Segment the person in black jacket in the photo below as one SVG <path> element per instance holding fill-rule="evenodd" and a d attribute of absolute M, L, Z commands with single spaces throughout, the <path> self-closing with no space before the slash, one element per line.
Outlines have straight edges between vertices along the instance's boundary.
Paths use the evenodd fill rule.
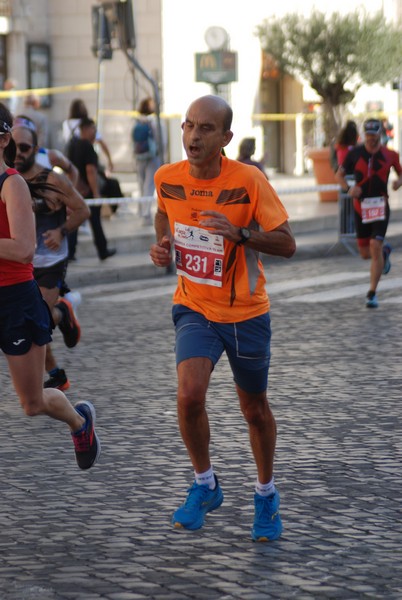
<path fill-rule="evenodd" d="M 101 194 L 100 186 L 102 182 L 99 177 L 98 160 L 98 156 L 94 148 L 94 144 L 96 137 L 96 124 L 91 118 L 82 118 L 80 125 L 80 138 L 73 137 L 70 142 L 67 148 L 67 154 L 72 163 L 76 166 L 79 172 L 79 181 L 77 185 L 78 189 L 85 199 L 99 198 Z M 109 249 L 106 237 L 103 230 L 101 219 L 101 205 L 96 206 L 90 206 L 90 222 L 93 234 L 94 242 L 100 260 L 104 260 L 112 256 L 116 253 L 116 249 Z M 75 256 L 77 241 L 77 232 L 73 232 L 69 237 L 69 260 L 74 260 Z"/>

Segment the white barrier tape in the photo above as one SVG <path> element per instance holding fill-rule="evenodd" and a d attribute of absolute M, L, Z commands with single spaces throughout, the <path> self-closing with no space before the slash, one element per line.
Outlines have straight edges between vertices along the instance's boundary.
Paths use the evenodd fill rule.
<path fill-rule="evenodd" d="M 135 198 L 131 197 L 103 198 L 87 199 L 85 200 L 88 206 L 113 205 L 118 204 L 141 203 L 150 203 L 154 201 L 154 196 L 144 197 Z"/>
<path fill-rule="evenodd" d="M 276 192 L 279 196 L 284 195 L 288 195 L 293 194 L 314 192 L 329 191 L 340 191 L 341 188 L 339 184 L 324 184 L 320 185 L 308 187 L 298 188 L 286 188 L 282 189 L 278 188 L 274 188 Z"/>
<path fill-rule="evenodd" d="M 103 198 L 87 199 L 86 202 L 89 206 L 95 206 L 117 204 L 142 203 L 150 203 L 156 199 L 152 196 L 142 197 L 135 198 L 131 197 L 115 198 Z M 324 184 L 315 186 L 299 188 L 292 188 L 274 189 L 279 196 L 284 195 L 288 195 L 304 193 L 327 191 L 340 191 L 341 187 L 337 184 Z"/>

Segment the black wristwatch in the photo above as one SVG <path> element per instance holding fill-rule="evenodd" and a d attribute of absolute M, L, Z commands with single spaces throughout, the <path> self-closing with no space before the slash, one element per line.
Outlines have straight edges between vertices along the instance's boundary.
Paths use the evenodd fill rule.
<path fill-rule="evenodd" d="M 239 230 L 239 234 L 241 237 L 241 239 L 235 244 L 238 245 L 242 245 L 246 243 L 250 239 L 251 235 L 251 233 L 249 229 L 245 227 L 240 227 Z"/>

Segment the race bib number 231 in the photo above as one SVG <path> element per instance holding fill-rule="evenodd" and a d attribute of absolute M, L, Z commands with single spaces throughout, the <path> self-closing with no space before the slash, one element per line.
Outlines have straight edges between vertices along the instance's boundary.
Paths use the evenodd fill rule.
<path fill-rule="evenodd" d="M 224 241 L 223 236 L 214 234 L 207 230 L 190 225 L 185 225 L 175 222 L 174 242 L 175 246 L 175 258 L 177 274 L 183 275 L 192 281 L 217 287 L 222 287 L 224 248 Z"/>

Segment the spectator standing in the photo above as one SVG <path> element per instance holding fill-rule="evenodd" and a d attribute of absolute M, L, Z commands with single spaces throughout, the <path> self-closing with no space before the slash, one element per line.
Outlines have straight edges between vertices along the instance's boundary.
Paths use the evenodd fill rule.
<path fill-rule="evenodd" d="M 141 101 L 138 110 L 140 116 L 138 118 L 132 129 L 132 138 L 134 154 L 136 161 L 137 174 L 141 200 L 139 207 L 139 215 L 142 219 L 144 225 L 148 225 L 152 223 L 151 212 L 152 200 L 155 191 L 154 176 L 157 170 L 161 166 L 163 159 L 159 153 L 158 141 L 159 137 L 155 112 L 155 102 L 150 96 Z M 164 144 L 162 139 L 162 153 Z"/>
<path fill-rule="evenodd" d="M 244 138 L 241 142 L 239 146 L 239 150 L 237 160 L 242 163 L 257 167 L 257 168 L 263 172 L 267 178 L 263 164 L 259 161 L 257 161 L 252 158 L 255 153 L 256 149 L 256 142 L 255 138 Z"/>
<path fill-rule="evenodd" d="M 393 141 L 394 137 L 394 126 L 389 122 L 388 118 L 384 118 L 382 121 L 382 130 L 381 141 L 382 145 L 386 146 L 388 143 Z"/>
<path fill-rule="evenodd" d="M 217 509 L 223 501 L 223 494 L 212 465 L 209 452 L 210 432 L 206 404 L 206 396 L 212 371 L 225 350 L 233 373 L 241 409 L 247 424 L 258 476 L 254 494 L 255 516 L 251 534 L 254 541 L 276 540 L 281 534 L 282 525 L 279 513 L 279 495 L 273 481 L 273 466 L 276 436 L 275 421 L 267 400 L 267 387 L 271 338 L 269 302 L 265 287 L 264 271 L 258 252 L 286 257 L 292 256 L 295 250 L 295 242 L 289 226 L 287 213 L 269 182 L 259 170 L 223 156 L 221 151 L 232 139 L 232 109 L 221 97 L 208 95 L 198 99 L 189 106 L 183 125 L 183 144 L 188 160 L 160 167 L 155 176 L 158 204 L 155 220 L 156 243 L 151 246 L 150 256 L 156 266 L 166 267 L 170 264 L 173 241 L 175 248 L 175 260 L 179 278 L 173 301 L 173 319 L 176 331 L 176 358 L 178 381 L 177 403 L 180 432 L 195 472 L 195 480 L 183 505 L 173 513 L 172 526 L 193 530 L 202 527 L 206 513 Z"/>
<path fill-rule="evenodd" d="M 392 184 L 393 190 L 398 190 L 402 185 L 402 167 L 400 163 L 398 153 L 381 145 L 382 122 L 377 119 L 369 119 L 364 122 L 365 141 L 350 150 L 336 173 L 336 177 L 344 193 L 353 198 L 357 242 L 360 255 L 363 259 L 371 260 L 370 273 L 370 287 L 366 297 L 366 308 L 378 308 L 378 302 L 376 291 L 382 274 L 387 274 L 391 269 L 390 256 L 392 249 L 388 243 L 384 243 L 390 216 L 390 210 L 387 186 L 391 169 L 394 169 L 399 177 Z M 350 188 L 345 177 L 349 174 L 353 174 L 355 183 Z"/>
<path fill-rule="evenodd" d="M 342 165 L 345 158 L 348 153 L 358 142 L 359 137 L 358 130 L 356 122 L 352 120 L 348 120 L 345 125 L 341 130 L 334 146 L 335 152 L 335 157 L 336 161 L 334 165 L 334 170 L 336 171 L 339 165 Z"/>
<path fill-rule="evenodd" d="M 32 417 L 44 415 L 67 424 L 71 432 L 78 466 L 82 469 L 88 469 L 94 465 L 100 454 L 100 444 L 94 429 L 95 410 L 90 402 L 80 401 L 73 407 L 62 391 L 53 388 L 43 389 L 43 375 L 45 359 L 45 346 L 51 342 L 51 320 L 49 310 L 34 279 L 32 260 L 35 251 L 36 237 L 31 194 L 42 196 L 45 184 L 27 184 L 13 167 L 16 148 L 11 135 L 12 115 L 4 105 L 0 103 L 0 188 L 1 192 L 0 209 L 0 347 L 6 357 L 13 385 L 25 414 Z"/>
<path fill-rule="evenodd" d="M 113 172 L 114 167 L 109 148 L 97 129 L 95 142 L 100 148 L 106 159 L 107 163 L 106 169 L 98 162 L 99 182 L 101 186 L 101 193 L 103 197 L 115 198 L 119 198 L 123 197 L 118 180 L 109 176 L 107 171 Z M 66 148 L 72 137 L 80 138 L 80 123 L 83 118 L 89 119 L 87 107 L 82 99 L 76 99 L 70 104 L 69 118 L 62 123 L 62 135 Z M 118 204 L 114 204 L 110 206 L 112 213 L 116 212 L 118 208 Z"/>
<path fill-rule="evenodd" d="M 89 115 L 87 107 L 82 99 L 74 99 L 70 106 L 68 119 L 62 122 L 62 135 L 64 143 L 68 145 L 72 137 L 80 138 L 80 123 L 83 118 L 88 119 Z M 114 170 L 114 166 L 108 146 L 98 131 L 97 130 L 95 141 L 100 147 L 107 160 L 107 169 L 112 172 Z"/>
<path fill-rule="evenodd" d="M 68 158 L 77 168 L 79 172 L 79 176 L 78 189 L 85 199 L 101 198 L 100 183 L 98 172 L 98 156 L 94 148 L 96 136 L 96 126 L 94 120 L 87 118 L 82 118 L 80 122 L 80 137 L 73 136 L 68 144 L 67 153 Z M 101 219 L 101 205 L 94 206 L 90 205 L 90 223 L 92 230 L 94 242 L 100 260 L 104 260 L 112 256 L 116 253 L 116 249 L 109 249 L 106 237 L 103 230 Z M 77 243 L 77 231 L 73 231 L 69 236 L 69 260 L 75 260 L 75 256 Z"/>

